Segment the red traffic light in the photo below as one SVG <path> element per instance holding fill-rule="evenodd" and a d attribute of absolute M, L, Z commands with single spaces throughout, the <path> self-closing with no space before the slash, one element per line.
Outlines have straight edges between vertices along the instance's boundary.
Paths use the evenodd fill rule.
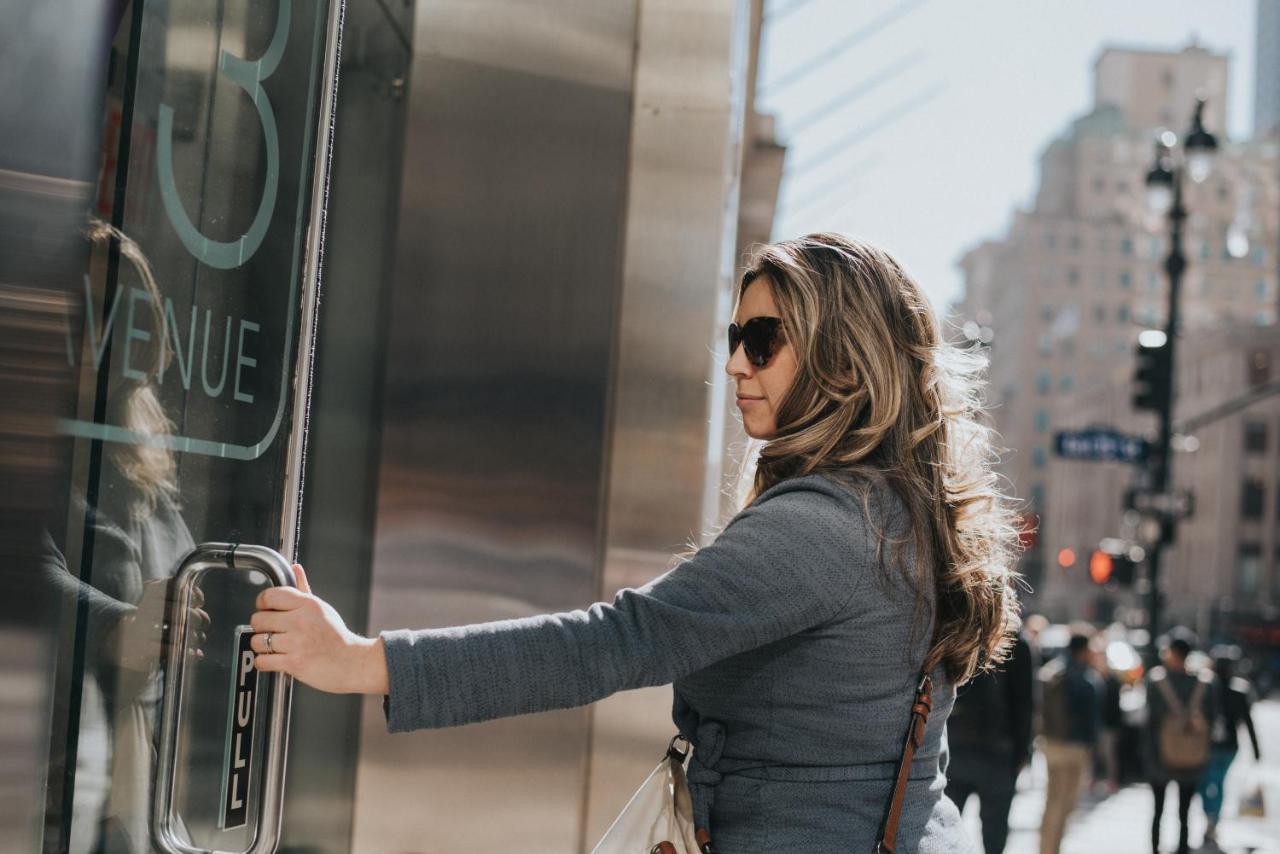
<path fill-rule="evenodd" d="M 1106 583 L 1111 577 L 1113 570 L 1113 557 L 1101 549 L 1095 549 L 1092 553 L 1089 563 L 1089 574 L 1094 583 L 1101 585 Z"/>

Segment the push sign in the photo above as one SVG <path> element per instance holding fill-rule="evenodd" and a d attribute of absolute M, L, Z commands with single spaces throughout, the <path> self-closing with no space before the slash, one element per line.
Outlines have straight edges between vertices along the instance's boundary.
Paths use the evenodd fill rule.
<path fill-rule="evenodd" d="M 247 806 L 260 675 L 254 665 L 255 654 L 250 645 L 253 634 L 252 626 L 239 626 L 236 630 L 236 653 L 232 670 L 231 707 L 229 711 L 223 775 L 222 804 L 219 816 L 219 828 L 226 830 L 244 826 L 247 821 Z"/>

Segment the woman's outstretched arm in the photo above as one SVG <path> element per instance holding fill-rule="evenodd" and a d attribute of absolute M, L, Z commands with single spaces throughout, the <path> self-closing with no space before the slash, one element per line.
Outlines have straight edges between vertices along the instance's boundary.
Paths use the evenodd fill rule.
<path fill-rule="evenodd" d="M 334 610 L 307 592 L 277 589 L 264 592 L 252 623 L 256 632 L 276 632 L 272 644 L 280 654 L 259 657 L 260 669 L 285 671 L 322 690 L 383 693 L 390 731 L 460 725 L 500 717 L 584 705 L 621 690 L 665 684 L 722 659 L 822 624 L 841 613 L 869 576 L 876 542 L 857 502 L 833 484 L 814 476 L 795 480 L 737 515 L 715 541 L 646 585 L 621 590 L 611 603 L 598 602 L 585 609 L 445 628 L 386 631 L 373 640 L 349 633 Z M 261 633 L 254 638 L 254 649 L 265 651 Z"/>

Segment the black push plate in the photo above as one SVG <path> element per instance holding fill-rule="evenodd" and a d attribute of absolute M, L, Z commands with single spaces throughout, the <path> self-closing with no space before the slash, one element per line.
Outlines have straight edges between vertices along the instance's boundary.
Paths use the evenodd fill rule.
<path fill-rule="evenodd" d="M 259 672 L 254 666 L 254 653 L 250 645 L 254 630 L 249 626 L 238 626 L 236 632 L 236 653 L 233 666 L 231 701 L 227 731 L 227 742 L 223 773 L 222 802 L 219 826 L 223 829 L 237 828 L 246 825 L 257 704 L 259 696 Z"/>

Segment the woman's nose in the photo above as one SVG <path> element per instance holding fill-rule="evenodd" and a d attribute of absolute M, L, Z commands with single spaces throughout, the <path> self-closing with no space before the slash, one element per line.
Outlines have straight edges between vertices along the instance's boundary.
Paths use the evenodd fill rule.
<path fill-rule="evenodd" d="M 730 355 L 725 364 L 725 371 L 728 375 L 733 376 L 739 375 L 744 376 L 750 376 L 752 365 L 745 355 L 743 344 L 740 341 L 738 345 Z"/>

